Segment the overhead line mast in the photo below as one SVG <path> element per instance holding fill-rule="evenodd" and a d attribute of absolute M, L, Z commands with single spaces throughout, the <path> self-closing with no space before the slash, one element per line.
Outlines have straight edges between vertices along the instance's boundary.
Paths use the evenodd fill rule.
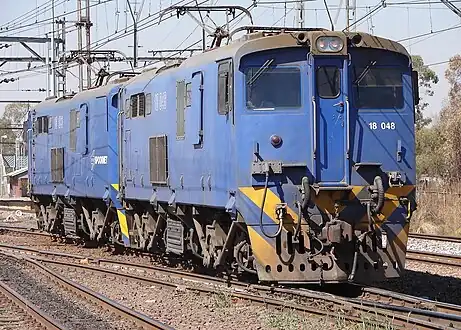
<path fill-rule="evenodd" d="M 302 28 L 304 27 L 304 4 L 303 0 L 301 0 L 296 3 L 297 11 L 297 15 L 296 19 L 297 23 L 297 27 Z"/>
<path fill-rule="evenodd" d="M 79 71 L 79 91 L 90 88 L 91 86 L 91 31 L 92 23 L 90 19 L 90 0 L 82 0 L 77 0 L 77 21 L 76 25 L 78 30 L 78 49 L 81 56 L 78 61 Z M 85 27 L 86 50 L 86 54 L 84 54 L 83 49 L 83 27 Z M 83 15 L 83 11 L 82 4 L 83 1 L 85 1 L 85 15 Z M 86 68 L 86 76 L 84 73 L 84 65 Z M 86 86 L 83 84 L 86 79 Z"/>

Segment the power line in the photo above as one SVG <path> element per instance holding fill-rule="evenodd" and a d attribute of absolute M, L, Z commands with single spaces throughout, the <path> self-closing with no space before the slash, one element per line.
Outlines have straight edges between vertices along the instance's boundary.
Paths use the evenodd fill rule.
<path fill-rule="evenodd" d="M 12 32 L 21 33 L 36 29 L 37 28 L 37 24 L 39 24 L 46 25 L 43 23 L 49 23 L 53 22 L 53 18 L 49 18 L 36 22 L 32 23 L 13 29 L 11 29 L 7 31 L 8 33 Z M 111 2 L 114 0 L 100 0 L 96 3 L 90 4 L 89 8 L 93 8 L 93 7 L 102 5 L 109 2 Z M 58 18 L 63 17 L 65 17 L 78 12 L 78 10 L 73 10 L 66 13 L 59 15 Z M 23 29 L 29 27 L 31 28 L 27 30 L 17 31 L 18 30 Z M 83 8 L 81 9 L 85 9 L 87 8 Z"/>
<path fill-rule="evenodd" d="M 49 1 L 45 3 L 13 19 L 2 25 L 0 28 L 1 31 L 3 26 L 8 26 L 18 20 L 27 18 L 27 17 L 36 15 L 40 7 L 47 7 L 48 4 L 52 3 L 52 0 L 47 0 Z"/>
<path fill-rule="evenodd" d="M 428 64 L 426 64 L 424 65 L 428 67 L 432 66 L 435 66 L 445 64 L 450 62 L 450 60 L 446 60 L 444 61 L 436 62 Z"/>
<path fill-rule="evenodd" d="M 445 32 L 458 29 L 461 28 L 461 24 L 456 24 L 458 25 L 452 26 L 452 27 L 434 31 L 429 32 L 402 39 L 397 41 L 399 43 L 415 39 L 431 35 L 434 35 Z"/>

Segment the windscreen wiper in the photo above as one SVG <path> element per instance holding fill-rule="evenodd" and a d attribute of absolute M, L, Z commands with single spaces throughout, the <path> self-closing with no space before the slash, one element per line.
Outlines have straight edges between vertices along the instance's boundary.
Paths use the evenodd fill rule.
<path fill-rule="evenodd" d="M 360 83 L 363 79 L 367 73 L 368 73 L 372 66 L 376 65 L 377 62 L 375 61 L 371 61 L 370 64 L 367 65 L 360 75 L 353 83 L 355 85 Z"/>
<path fill-rule="evenodd" d="M 269 67 L 272 63 L 273 63 L 274 59 L 269 59 L 271 60 L 267 60 L 255 74 L 247 83 L 247 85 L 250 85 L 254 83 Z"/>

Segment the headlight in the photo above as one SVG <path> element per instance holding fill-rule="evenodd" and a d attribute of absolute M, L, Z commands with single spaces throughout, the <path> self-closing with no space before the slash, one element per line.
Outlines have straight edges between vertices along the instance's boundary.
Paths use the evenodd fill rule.
<path fill-rule="evenodd" d="M 334 37 L 322 36 L 316 39 L 316 46 L 319 52 L 339 52 L 343 49 L 344 45 L 342 39 L 338 37 Z"/>

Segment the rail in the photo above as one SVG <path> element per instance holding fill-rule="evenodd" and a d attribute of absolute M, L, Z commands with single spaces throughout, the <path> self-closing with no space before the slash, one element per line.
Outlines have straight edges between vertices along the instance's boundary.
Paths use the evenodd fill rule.
<path fill-rule="evenodd" d="M 52 264 L 67 267 L 72 267 L 95 273 L 99 272 L 103 274 L 166 287 L 177 288 L 179 284 L 166 281 L 162 278 L 156 278 L 152 276 L 139 275 L 139 270 L 150 271 L 156 274 L 160 274 L 183 279 L 192 285 L 186 285 L 186 290 L 207 293 L 216 293 L 228 289 L 230 296 L 262 304 L 280 307 L 287 307 L 303 312 L 326 316 L 335 315 L 339 310 L 348 311 L 344 318 L 351 321 L 360 322 L 362 314 L 369 314 L 377 316 L 383 319 L 392 320 L 393 324 L 404 327 L 410 325 L 415 326 L 420 329 L 449 329 L 454 326 L 461 327 L 461 307 L 459 306 L 430 301 L 417 297 L 408 296 L 389 291 L 385 292 L 373 293 L 371 288 L 367 289 L 368 294 L 364 294 L 359 298 L 347 298 L 310 290 L 254 285 L 244 282 L 235 281 L 160 267 L 104 259 L 86 258 L 81 256 L 49 251 L 41 251 L 26 247 L 9 246 L 1 243 L 0 248 L 15 252 L 31 254 L 30 258 L 41 264 Z M 297 298 L 297 303 L 290 302 L 279 297 L 288 295 Z M 377 295 L 393 298 L 380 301 L 376 299 Z M 88 265 L 77 262 L 83 258 L 88 259 Z M 55 260 L 61 258 L 74 259 L 74 262 Z M 122 268 L 128 271 L 137 270 L 132 273 L 121 271 Z M 434 307 L 428 310 L 428 305 Z"/>
<path fill-rule="evenodd" d="M 75 294 L 83 297 L 89 301 L 106 309 L 118 315 L 135 323 L 140 327 L 146 329 L 153 329 L 170 330 L 174 329 L 141 313 L 137 312 L 118 303 L 90 289 L 63 277 L 36 260 L 23 256 L 18 256 L 18 258 L 25 261 L 34 267 L 39 270 L 51 280 L 65 289 L 74 292 Z"/>
<path fill-rule="evenodd" d="M 415 233 L 410 233 L 409 236 L 411 238 L 422 239 L 427 240 L 431 240 L 448 242 L 461 243 L 461 237 L 448 236 L 438 235 L 427 234 Z"/>
<path fill-rule="evenodd" d="M 438 253 L 410 250 L 412 251 L 407 251 L 406 258 L 408 260 L 427 263 L 434 264 L 439 264 L 449 266 L 457 267 L 461 268 L 461 256 L 457 255 L 442 254 Z"/>
<path fill-rule="evenodd" d="M 56 320 L 40 309 L 31 302 L 12 289 L 7 285 L 4 282 L 0 281 L 0 295 L 5 297 L 15 305 L 17 306 L 33 319 L 37 323 L 46 329 L 51 330 L 67 330 L 67 328 L 65 327 Z"/>

